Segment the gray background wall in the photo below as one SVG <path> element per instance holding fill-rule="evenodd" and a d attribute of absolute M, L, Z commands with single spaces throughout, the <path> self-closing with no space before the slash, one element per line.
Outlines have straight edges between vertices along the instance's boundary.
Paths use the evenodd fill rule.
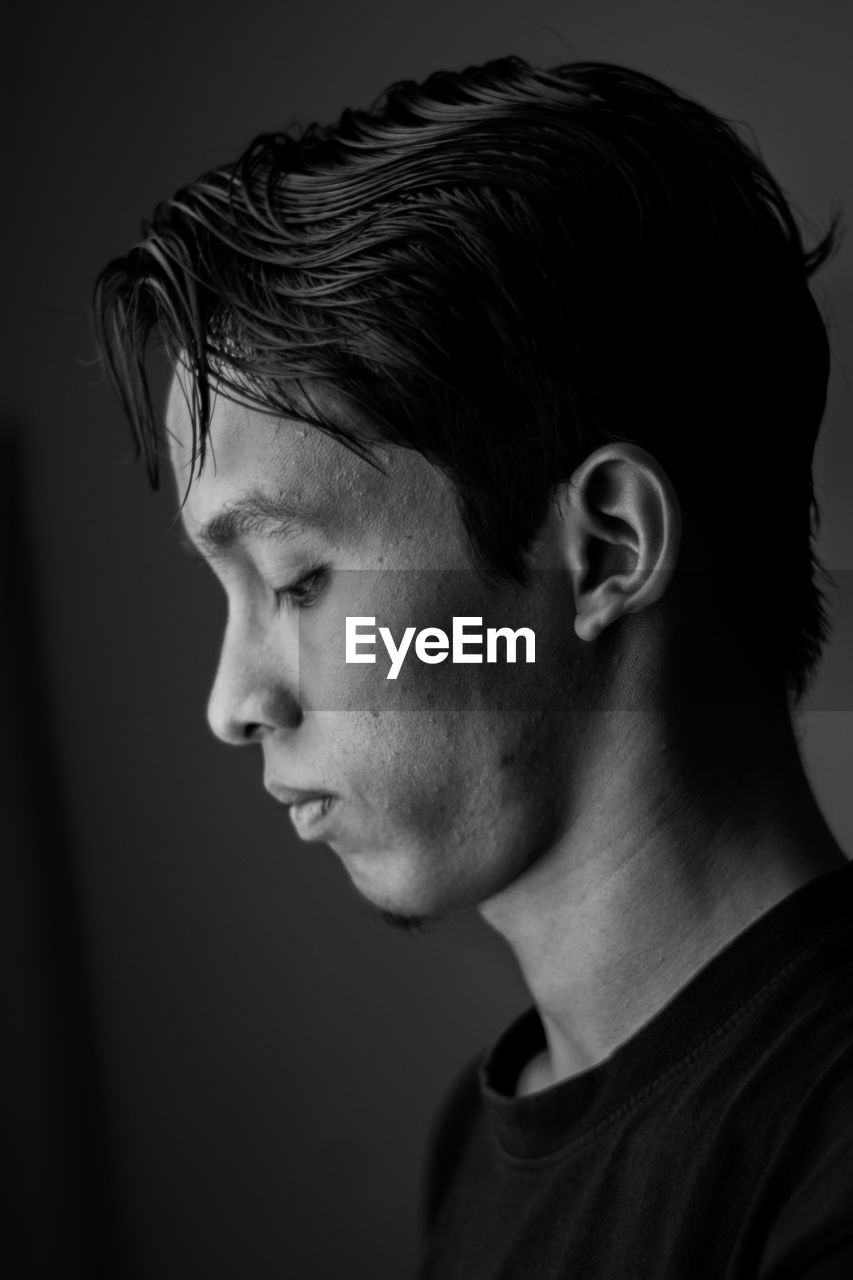
<path fill-rule="evenodd" d="M 1 636 L 5 850 L 0 867 L 0 922 L 5 1027 L 4 1080 L 6 1246 L 16 1254 L 15 1276 L 73 1275 L 72 1263 L 125 1278 L 409 1276 L 415 1255 L 420 1168 L 429 1121 L 450 1075 L 521 1008 L 526 998 L 509 955 L 473 914 L 459 916 L 422 938 L 400 937 L 369 920 L 328 850 L 299 844 L 281 812 L 263 792 L 254 753 L 229 753 L 206 732 L 203 712 L 223 618 L 214 583 L 175 548 L 171 494 L 151 495 L 131 456 L 124 425 L 93 367 L 87 298 L 97 269 L 132 243 L 156 200 L 210 166 L 233 158 L 256 132 L 366 104 L 389 82 L 516 51 L 531 60 L 607 59 L 637 66 L 753 128 L 767 163 L 818 231 L 839 201 L 852 219 L 853 12 L 845 0 L 680 3 L 620 0 L 439 0 L 429 5 L 251 0 L 235 4 L 98 2 L 17 7 L 4 62 L 6 273 L 3 432 L 22 438 L 31 563 L 11 531 L 6 576 L 18 584 Z M 837 329 L 830 402 L 815 466 L 825 516 L 820 551 L 838 581 L 836 634 L 802 720 L 804 751 L 820 798 L 839 838 L 852 851 L 853 551 L 851 399 L 853 276 L 849 243 L 819 279 Z"/>

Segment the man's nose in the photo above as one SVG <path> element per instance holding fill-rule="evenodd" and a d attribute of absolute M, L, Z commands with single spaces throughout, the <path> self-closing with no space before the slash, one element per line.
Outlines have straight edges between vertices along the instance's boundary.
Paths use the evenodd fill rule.
<path fill-rule="evenodd" d="M 229 745 L 244 745 L 261 740 L 265 732 L 297 729 L 304 718 L 298 692 L 298 668 L 294 656 L 278 652 L 266 639 L 252 634 L 251 628 L 239 620 L 228 620 L 216 674 L 208 701 L 207 717 L 210 728 L 217 737 Z"/>

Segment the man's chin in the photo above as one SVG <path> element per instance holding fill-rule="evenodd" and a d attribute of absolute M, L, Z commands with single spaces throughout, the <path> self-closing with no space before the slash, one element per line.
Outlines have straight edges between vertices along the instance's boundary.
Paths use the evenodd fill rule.
<path fill-rule="evenodd" d="M 398 931 L 412 934 L 422 932 L 456 910 L 477 904 L 478 899 L 470 900 L 463 898 L 460 884 L 436 874 L 435 865 L 436 859 L 421 851 L 414 853 L 406 849 L 383 848 L 365 855 L 335 849 L 352 887 L 369 917 Z"/>
<path fill-rule="evenodd" d="M 441 920 L 446 912 L 429 909 L 417 909 L 380 898 L 367 890 L 351 875 L 350 881 L 367 917 L 384 924 L 400 932 L 411 934 L 421 933 Z"/>

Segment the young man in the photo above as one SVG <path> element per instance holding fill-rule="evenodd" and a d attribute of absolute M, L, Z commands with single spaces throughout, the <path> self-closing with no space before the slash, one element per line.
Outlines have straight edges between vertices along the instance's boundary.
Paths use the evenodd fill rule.
<path fill-rule="evenodd" d="M 853 1274 L 853 878 L 804 777 L 791 720 L 827 634 L 814 556 L 811 457 L 826 398 L 827 335 L 806 280 L 831 252 L 835 229 L 809 253 L 775 180 L 726 123 L 654 80 L 620 67 L 588 63 L 543 71 L 512 58 L 391 88 L 371 112 L 345 112 L 336 126 L 259 138 L 237 164 L 208 174 L 159 208 L 138 247 L 103 271 L 95 293 L 101 345 L 155 485 L 166 441 L 187 537 L 219 576 L 230 608 L 208 719 L 224 742 L 260 747 L 266 787 L 289 807 L 299 835 L 328 842 L 362 896 L 403 927 L 473 903 L 515 950 L 535 1003 L 453 1087 L 435 1133 L 423 1278 L 618 1277 L 828 1280 Z M 175 366 L 163 433 L 152 409 L 143 357 L 157 335 Z"/>

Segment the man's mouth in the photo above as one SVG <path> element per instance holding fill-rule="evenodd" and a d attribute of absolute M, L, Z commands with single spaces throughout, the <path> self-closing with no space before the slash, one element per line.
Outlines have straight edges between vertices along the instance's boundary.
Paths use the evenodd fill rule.
<path fill-rule="evenodd" d="M 289 813 L 293 824 L 301 839 L 317 838 L 317 832 L 335 803 L 335 797 L 329 794 L 311 798 L 298 803 L 294 803 L 289 806 Z"/>
<path fill-rule="evenodd" d="M 309 789 L 290 786 L 270 778 L 265 778 L 264 787 L 275 799 L 286 806 L 294 826 L 300 837 L 304 839 L 314 839 L 319 838 L 317 834 L 336 802 L 337 796 L 332 793 L 323 792 L 318 789 Z"/>

